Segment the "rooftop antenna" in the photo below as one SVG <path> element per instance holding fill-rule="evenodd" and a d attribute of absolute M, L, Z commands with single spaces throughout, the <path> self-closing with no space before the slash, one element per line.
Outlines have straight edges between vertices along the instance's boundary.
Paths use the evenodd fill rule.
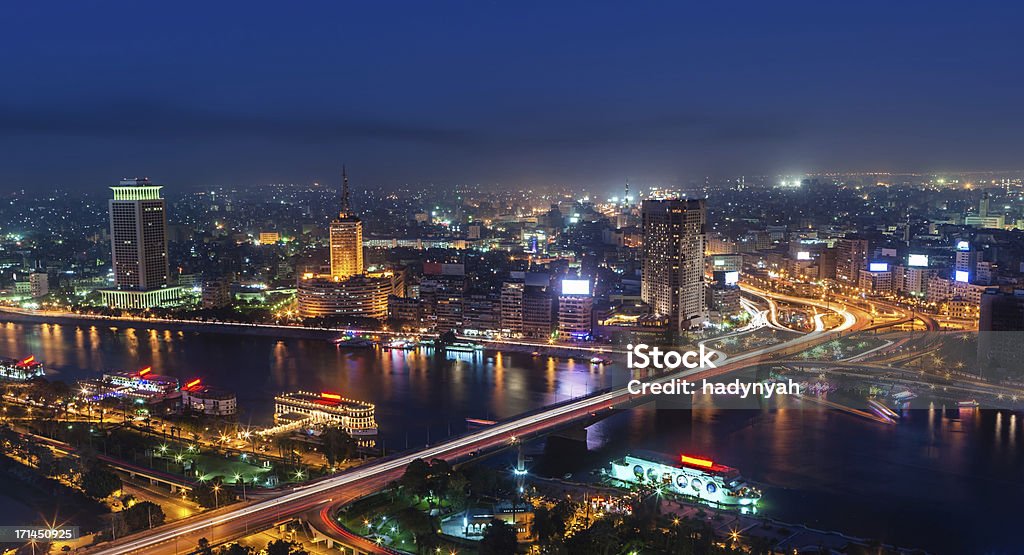
<path fill-rule="evenodd" d="M 342 175 L 343 179 L 342 196 L 342 205 L 340 214 L 342 217 L 350 215 L 349 190 L 349 184 L 345 165 L 343 163 L 343 168 Z"/>

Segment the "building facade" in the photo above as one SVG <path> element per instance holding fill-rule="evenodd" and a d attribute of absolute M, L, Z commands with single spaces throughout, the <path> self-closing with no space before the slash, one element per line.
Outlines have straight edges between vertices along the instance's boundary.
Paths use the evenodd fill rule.
<path fill-rule="evenodd" d="M 112 187 L 113 197 L 109 202 L 110 231 L 114 280 L 114 290 L 101 292 L 108 306 L 119 308 L 149 308 L 176 301 L 180 295 L 180 290 L 175 287 L 169 287 L 169 266 L 167 252 L 167 233 L 166 204 L 160 193 L 162 186 L 152 185 L 147 178 L 122 179 L 118 186 Z"/>
<path fill-rule="evenodd" d="M 364 273 L 363 258 L 363 244 L 362 221 L 351 211 L 349 203 L 349 187 L 347 173 L 343 170 L 342 207 L 337 218 L 330 223 L 329 228 L 330 270 L 332 278 L 345 279 Z"/>
<path fill-rule="evenodd" d="M 370 275 L 358 275 L 343 279 L 325 276 L 303 275 L 298 279 L 296 295 L 300 317 L 307 318 L 336 316 L 366 318 L 380 320 L 386 319 L 388 314 L 388 297 L 395 292 L 394 274 L 386 272 Z"/>
<path fill-rule="evenodd" d="M 836 279 L 852 284 L 858 284 L 861 276 L 860 272 L 867 267 L 868 249 L 868 240 L 853 238 L 841 238 L 836 245 Z"/>
<path fill-rule="evenodd" d="M 641 295 L 642 300 L 649 305 L 656 316 L 668 316 L 673 323 L 676 333 L 701 326 L 707 320 L 707 311 L 704 278 L 706 208 L 704 199 L 685 200 L 681 199 L 664 200 L 645 200 L 640 208 L 643 232 Z"/>
<path fill-rule="evenodd" d="M 181 394 L 182 409 L 186 412 L 191 412 L 211 416 L 234 416 L 237 411 L 237 402 L 236 395 L 231 392 L 199 384 L 182 387 Z"/>
<path fill-rule="evenodd" d="M 521 282 L 504 282 L 502 285 L 500 303 L 500 322 L 501 334 L 506 337 L 517 338 L 522 337 L 523 333 L 523 298 L 525 285 Z"/>
<path fill-rule="evenodd" d="M 558 340 L 568 342 L 577 342 L 591 339 L 593 330 L 593 297 L 589 294 L 563 294 L 558 297 Z"/>

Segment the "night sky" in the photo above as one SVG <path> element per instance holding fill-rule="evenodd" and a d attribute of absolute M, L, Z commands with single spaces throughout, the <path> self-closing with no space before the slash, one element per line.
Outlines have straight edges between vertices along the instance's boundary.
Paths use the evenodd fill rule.
<path fill-rule="evenodd" d="M 334 180 L 343 161 L 359 184 L 479 183 L 494 186 L 573 184 L 617 189 L 623 181 L 672 184 L 720 176 L 841 170 L 938 171 L 1024 168 L 1024 38 L 1021 2 L 877 2 L 436 2 L 409 2 L 32 2 L 7 3 L 0 16 L 0 188 L 57 187 L 99 190 L 125 175 L 146 175 L 174 187 Z"/>

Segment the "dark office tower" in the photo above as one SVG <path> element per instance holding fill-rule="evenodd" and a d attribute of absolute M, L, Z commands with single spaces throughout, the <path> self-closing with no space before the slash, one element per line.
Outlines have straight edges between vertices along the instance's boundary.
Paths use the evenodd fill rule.
<path fill-rule="evenodd" d="M 669 199 L 665 200 L 646 200 L 642 203 L 641 216 L 643 233 L 641 297 L 651 308 L 656 316 L 668 316 L 676 332 L 684 331 L 701 326 L 707 320 L 707 309 L 704 279 L 704 268 L 706 209 L 704 200 Z"/>
<path fill-rule="evenodd" d="M 836 249 L 836 279 L 853 284 L 857 284 L 860 276 L 860 271 L 867 268 L 868 244 L 868 240 L 853 238 L 842 238 L 837 242 Z"/>
<path fill-rule="evenodd" d="M 1024 290 L 1017 290 L 1012 293 L 1001 292 L 993 288 L 981 296 L 978 344 L 978 361 L 982 371 L 986 376 L 1018 381 L 1024 378 L 1024 335 Z M 994 376 L 994 371 L 1001 375 Z"/>

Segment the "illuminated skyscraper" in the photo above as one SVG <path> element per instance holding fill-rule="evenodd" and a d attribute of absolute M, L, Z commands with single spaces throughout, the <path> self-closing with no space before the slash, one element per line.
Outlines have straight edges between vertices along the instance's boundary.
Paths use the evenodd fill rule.
<path fill-rule="evenodd" d="M 352 276 L 363 274 L 362 221 L 351 211 L 349 201 L 349 185 L 347 175 L 343 166 L 342 206 L 338 217 L 330 223 L 329 230 L 330 256 L 330 269 L 332 277 L 338 279 L 346 279 Z"/>
<path fill-rule="evenodd" d="M 115 289 L 103 293 L 108 306 L 120 308 L 148 308 L 176 300 L 180 293 L 179 288 L 169 288 L 169 268 L 167 250 L 167 227 L 165 201 L 159 193 L 162 186 L 152 185 L 147 178 L 122 179 L 118 186 L 112 187 L 113 197 L 109 202 L 110 232 L 112 248 L 112 261 Z"/>
<path fill-rule="evenodd" d="M 669 317 L 676 332 L 699 327 L 707 320 L 707 310 L 704 281 L 704 265 L 706 210 L 705 201 L 701 199 L 670 199 L 666 200 L 645 200 L 640 208 L 643 231 L 641 299 L 648 304 L 656 315 Z"/>
<path fill-rule="evenodd" d="M 115 285 L 117 289 L 138 290 L 156 289 L 167 285 L 169 272 L 167 256 L 166 222 L 165 201 L 160 195 L 161 186 L 151 185 L 147 178 L 123 179 L 119 186 L 111 187 L 114 196 L 109 202 L 110 227 Z"/>

